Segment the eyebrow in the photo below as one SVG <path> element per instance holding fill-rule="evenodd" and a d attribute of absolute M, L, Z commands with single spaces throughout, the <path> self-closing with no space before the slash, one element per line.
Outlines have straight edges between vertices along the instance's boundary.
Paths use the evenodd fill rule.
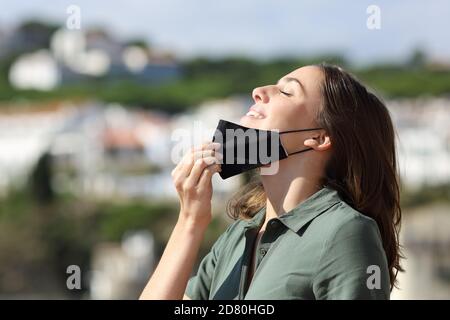
<path fill-rule="evenodd" d="M 278 85 L 282 82 L 293 82 L 291 81 L 298 83 L 302 90 L 306 93 L 305 89 L 303 85 L 297 78 L 291 77 L 285 77 L 283 78 L 279 80 L 278 79 L 277 85 Z"/>

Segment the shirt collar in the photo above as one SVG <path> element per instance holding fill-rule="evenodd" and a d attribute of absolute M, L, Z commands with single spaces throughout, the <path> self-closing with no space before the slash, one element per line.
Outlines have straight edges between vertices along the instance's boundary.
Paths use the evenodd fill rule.
<path fill-rule="evenodd" d="M 280 216 L 279 219 L 283 224 L 294 232 L 298 232 L 302 227 L 322 213 L 341 201 L 336 190 L 326 187 L 324 187 L 318 191 L 292 209 L 288 212 Z M 266 207 L 262 207 L 251 219 L 246 221 L 245 228 L 259 227 L 264 223 Z"/>

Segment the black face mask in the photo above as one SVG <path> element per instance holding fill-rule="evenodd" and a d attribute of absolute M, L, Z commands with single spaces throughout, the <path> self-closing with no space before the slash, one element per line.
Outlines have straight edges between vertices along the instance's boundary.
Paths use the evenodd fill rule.
<path fill-rule="evenodd" d="M 293 132 L 297 132 L 318 130 L 322 128 L 314 128 L 284 131 L 282 132 L 249 128 L 224 120 L 220 120 L 216 130 L 212 141 L 220 143 L 221 145 L 218 151 L 224 156 L 221 162 L 221 172 L 219 173 L 223 180 L 246 171 L 284 159 L 292 155 L 312 150 L 312 148 L 308 148 L 296 151 L 288 154 L 282 145 L 280 135 Z"/>

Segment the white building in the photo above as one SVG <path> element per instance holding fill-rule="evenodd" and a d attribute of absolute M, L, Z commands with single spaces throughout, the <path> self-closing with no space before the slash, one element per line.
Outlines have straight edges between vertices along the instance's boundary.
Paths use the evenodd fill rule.
<path fill-rule="evenodd" d="M 402 181 L 407 187 L 417 188 L 423 185 L 434 185 L 450 183 L 450 99 L 446 98 L 431 98 L 429 99 L 408 99 L 387 101 L 388 107 L 392 114 L 393 119 L 398 135 L 398 141 L 399 163 Z"/>
<path fill-rule="evenodd" d="M 71 117 L 73 110 L 68 106 L 62 105 L 51 108 L 44 108 L 34 107 L 34 111 L 7 112 L 4 108 L 0 114 L 0 143 L 1 147 L 0 158 L 0 191 L 5 190 L 14 185 L 23 183 L 26 176 L 37 162 L 39 158 L 49 147 L 51 139 L 60 128 L 64 125 L 65 121 Z"/>
<path fill-rule="evenodd" d="M 21 89 L 32 89 L 46 91 L 54 89 L 60 83 L 61 75 L 56 61 L 48 50 L 40 50 L 33 53 L 24 54 L 17 59 L 11 66 L 9 73 L 9 81 L 14 88 Z"/>

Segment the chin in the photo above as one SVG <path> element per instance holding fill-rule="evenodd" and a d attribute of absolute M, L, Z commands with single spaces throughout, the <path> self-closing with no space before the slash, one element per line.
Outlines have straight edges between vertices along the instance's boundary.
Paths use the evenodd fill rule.
<path fill-rule="evenodd" d="M 239 123 L 241 125 L 250 128 L 262 129 L 264 126 L 262 121 L 266 119 L 258 119 L 248 116 L 245 115 L 240 118 Z"/>

